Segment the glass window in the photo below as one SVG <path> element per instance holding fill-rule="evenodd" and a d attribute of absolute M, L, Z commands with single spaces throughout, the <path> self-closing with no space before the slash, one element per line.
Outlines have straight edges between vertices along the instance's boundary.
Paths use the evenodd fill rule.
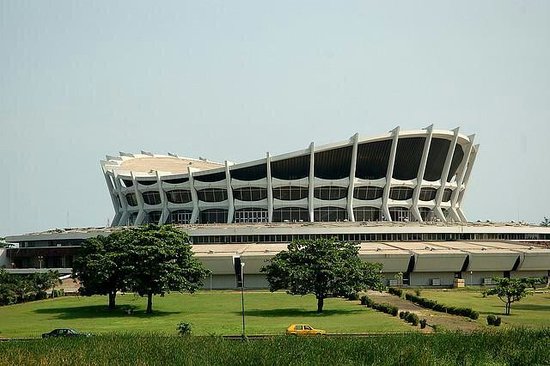
<path fill-rule="evenodd" d="M 355 221 L 380 221 L 381 215 L 381 211 L 379 208 L 373 207 L 359 207 L 354 209 L 353 208 Z"/>
<path fill-rule="evenodd" d="M 268 222 L 268 211 L 264 209 L 255 209 L 252 208 L 248 209 L 240 209 L 235 211 L 234 216 L 234 223 L 251 223 L 264 222 Z"/>
<path fill-rule="evenodd" d="M 421 188 L 419 198 L 419 200 L 424 201 L 430 201 L 434 199 L 435 199 L 437 191 L 435 188 L 429 188 L 425 187 L 427 188 Z"/>
<path fill-rule="evenodd" d="M 392 221 L 410 221 L 410 212 L 408 208 L 402 207 L 393 207 L 389 209 Z"/>
<path fill-rule="evenodd" d="M 158 191 L 149 191 L 147 192 L 143 192 L 142 196 L 145 203 L 145 204 L 152 205 L 156 205 L 161 203 L 161 199 L 160 195 Z"/>
<path fill-rule="evenodd" d="M 431 209 L 424 207 L 420 207 L 419 209 L 421 217 L 423 221 L 433 221 L 435 216 L 434 217 L 434 213 Z"/>
<path fill-rule="evenodd" d="M 367 186 L 368 187 L 360 187 L 354 188 L 354 198 L 362 200 L 372 200 L 377 199 L 382 197 L 383 193 L 383 189 L 384 188 Z"/>
<path fill-rule="evenodd" d="M 322 187 L 316 187 L 314 190 L 314 196 L 319 199 L 326 200 L 335 200 L 345 198 L 347 194 L 348 189 L 347 188 L 332 186 L 326 186 Z"/>
<path fill-rule="evenodd" d="M 453 192 L 453 190 L 448 188 L 447 187 L 444 191 L 442 201 L 445 202 L 449 202 L 451 200 L 451 196 Z"/>
<path fill-rule="evenodd" d="M 169 202 L 174 203 L 187 203 L 192 201 L 191 191 L 187 190 L 172 190 L 165 193 Z"/>
<path fill-rule="evenodd" d="M 175 211 L 171 212 L 169 218 L 168 222 L 172 224 L 186 224 L 190 223 L 191 218 L 192 214 L 192 211 L 180 210 L 179 211 Z"/>
<path fill-rule="evenodd" d="M 245 187 L 243 188 L 234 189 L 233 192 L 234 199 L 245 201 L 258 201 L 267 198 L 267 189 L 258 187 Z"/>
<path fill-rule="evenodd" d="M 273 189 L 273 196 L 275 199 L 286 200 L 299 200 L 308 197 L 308 187 L 292 186 L 287 186 L 285 187 L 279 187 Z"/>
<path fill-rule="evenodd" d="M 198 197 L 198 199 L 204 202 L 221 202 L 225 200 L 227 200 L 227 190 L 225 189 L 211 188 L 206 188 L 208 189 L 204 189 L 197 191 Z"/>
<path fill-rule="evenodd" d="M 206 224 L 211 223 L 225 223 L 227 222 L 228 214 L 228 210 L 222 209 L 208 209 L 210 210 L 205 210 L 200 212 L 200 223 Z"/>
<path fill-rule="evenodd" d="M 126 200 L 128 205 L 134 207 L 138 205 L 135 193 L 129 193 L 127 194 L 126 195 Z"/>
<path fill-rule="evenodd" d="M 397 200 L 406 200 L 412 198 L 413 193 L 413 189 L 412 188 L 404 187 L 395 187 L 390 189 L 390 199 Z"/>
<path fill-rule="evenodd" d="M 147 214 L 147 223 L 158 224 L 160 220 L 161 216 L 161 211 L 152 211 L 148 213 Z"/>
<path fill-rule="evenodd" d="M 307 209 L 292 207 L 288 208 L 281 208 L 273 210 L 273 222 L 309 222 L 309 213 Z"/>
<path fill-rule="evenodd" d="M 329 222 L 342 221 L 347 220 L 347 210 L 345 209 L 334 207 L 323 207 L 314 209 L 314 222 Z"/>

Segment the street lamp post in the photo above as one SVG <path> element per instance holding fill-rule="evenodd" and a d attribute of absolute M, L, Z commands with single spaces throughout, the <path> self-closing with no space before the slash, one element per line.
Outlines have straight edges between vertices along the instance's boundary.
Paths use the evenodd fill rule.
<path fill-rule="evenodd" d="M 473 286 L 473 271 L 470 271 L 470 286 Z"/>
<path fill-rule="evenodd" d="M 244 293 L 244 269 L 245 263 L 241 261 L 241 298 L 242 318 L 242 339 L 244 340 L 246 339 L 245 330 L 245 314 Z"/>

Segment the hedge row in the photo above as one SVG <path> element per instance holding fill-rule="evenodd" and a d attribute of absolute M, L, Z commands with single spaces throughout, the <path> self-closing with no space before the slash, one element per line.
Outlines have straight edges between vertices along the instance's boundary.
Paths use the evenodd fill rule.
<path fill-rule="evenodd" d="M 404 294 L 406 299 L 425 308 L 431 309 L 435 311 L 449 313 L 447 314 L 458 315 L 468 317 L 474 320 L 479 319 L 479 313 L 470 308 L 465 308 L 448 306 L 440 304 L 435 301 L 408 293 Z"/>
<path fill-rule="evenodd" d="M 396 296 L 401 297 L 403 297 L 403 290 L 401 289 L 390 287 L 389 286 L 388 291 L 389 293 Z"/>
<path fill-rule="evenodd" d="M 368 296 L 365 295 L 360 298 L 361 304 L 379 311 L 389 314 L 393 316 L 397 316 L 398 314 L 398 308 L 389 304 L 381 303 L 376 303 L 371 299 Z"/>
<path fill-rule="evenodd" d="M 411 323 L 413 326 L 417 326 L 418 325 L 420 321 L 418 316 L 414 313 L 412 313 L 408 311 L 400 312 L 399 313 L 399 317 L 407 322 Z"/>

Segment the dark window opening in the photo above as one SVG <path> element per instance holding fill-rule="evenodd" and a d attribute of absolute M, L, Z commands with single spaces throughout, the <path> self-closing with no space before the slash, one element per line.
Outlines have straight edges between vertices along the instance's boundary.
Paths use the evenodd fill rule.
<path fill-rule="evenodd" d="M 406 200 L 412 198 L 413 193 L 413 189 L 412 188 L 404 187 L 395 187 L 390 189 L 389 197 L 393 200 Z"/>
<path fill-rule="evenodd" d="M 377 187 L 368 186 L 366 187 L 358 187 L 354 188 L 354 198 L 362 200 L 372 200 L 377 199 L 382 197 L 383 193 L 383 188 Z"/>
<path fill-rule="evenodd" d="M 225 189 L 211 188 L 206 188 L 208 189 L 204 189 L 197 191 L 198 197 L 199 200 L 205 202 L 221 202 L 227 200 L 227 190 Z"/>
<path fill-rule="evenodd" d="M 155 180 L 138 180 L 138 184 L 148 186 L 153 185 L 158 182 Z"/>
<path fill-rule="evenodd" d="M 442 202 L 449 202 L 451 200 L 451 196 L 453 192 L 453 190 L 452 189 L 446 188 L 444 191 L 443 195 Z"/>
<path fill-rule="evenodd" d="M 232 178 L 244 181 L 252 181 L 268 177 L 267 176 L 267 165 L 264 163 L 257 165 L 253 166 L 244 168 L 235 169 L 230 172 Z"/>
<path fill-rule="evenodd" d="M 190 191 L 188 190 L 174 190 L 166 192 L 167 200 L 172 203 L 178 203 L 178 204 L 191 202 L 192 200 L 192 196 Z"/>
<path fill-rule="evenodd" d="M 271 162 L 271 171 L 272 177 L 279 179 L 288 180 L 292 180 L 304 178 L 309 176 L 310 160 L 310 155 L 302 155 L 302 156 L 286 159 Z"/>
<path fill-rule="evenodd" d="M 309 197 L 308 196 L 309 191 L 307 187 L 295 186 L 288 186 L 284 187 L 278 187 L 273 189 L 273 198 L 287 201 L 292 200 L 298 200 Z"/>
<path fill-rule="evenodd" d="M 129 193 L 125 196 L 128 205 L 134 207 L 138 205 L 135 193 Z"/>
<path fill-rule="evenodd" d="M 348 189 L 346 188 L 334 186 L 326 186 L 322 187 L 318 187 L 314 188 L 314 196 L 319 199 L 326 200 L 336 200 L 344 198 L 347 196 Z"/>
<path fill-rule="evenodd" d="M 192 213 L 192 211 L 180 210 L 179 211 L 175 211 L 170 213 L 169 219 L 168 222 L 172 224 L 189 224 L 191 219 Z"/>
<path fill-rule="evenodd" d="M 174 184 L 179 184 L 187 182 L 190 179 L 188 178 L 176 178 L 174 179 L 168 179 L 164 180 L 165 183 Z"/>
<path fill-rule="evenodd" d="M 146 192 L 143 192 L 142 196 L 145 203 L 149 205 L 156 205 L 161 203 L 161 199 L 160 195 L 158 191 L 150 191 Z"/>
<path fill-rule="evenodd" d="M 345 147 L 337 148 L 315 153 L 314 164 L 315 176 L 324 179 L 341 179 L 347 177 L 349 177 L 352 151 L 352 146 L 347 146 Z"/>
<path fill-rule="evenodd" d="M 410 221 L 411 217 L 410 216 L 410 211 L 408 208 L 402 207 L 393 207 L 389 209 L 392 221 Z"/>
<path fill-rule="evenodd" d="M 204 224 L 215 223 L 226 223 L 228 218 L 228 210 L 222 209 L 209 209 L 200 212 L 200 223 Z"/>
<path fill-rule="evenodd" d="M 381 217 L 381 211 L 379 208 L 373 207 L 358 207 L 353 209 L 355 221 L 359 222 L 364 221 L 380 221 Z"/>
<path fill-rule="evenodd" d="M 323 207 L 314 209 L 314 222 L 330 222 L 343 221 L 348 219 L 347 210 L 342 208 L 334 207 Z"/>
<path fill-rule="evenodd" d="M 251 223 L 264 222 L 268 222 L 268 211 L 264 209 L 251 208 L 249 209 L 240 209 L 235 211 L 234 216 L 234 223 Z"/>
<path fill-rule="evenodd" d="M 204 175 L 193 176 L 194 179 L 198 181 L 205 182 L 214 182 L 221 181 L 225 179 L 225 172 L 218 172 L 220 173 L 216 173 Z"/>
<path fill-rule="evenodd" d="M 387 168 L 391 150 L 392 140 L 384 140 L 382 141 L 372 142 L 364 144 L 360 144 L 358 147 L 356 169 L 355 177 L 362 179 L 377 179 L 385 177 L 387 173 Z"/>
<path fill-rule="evenodd" d="M 159 211 L 152 211 L 148 213 L 147 214 L 147 223 L 156 224 L 158 224 L 160 220 L 161 216 L 162 213 Z"/>
<path fill-rule="evenodd" d="M 425 141 L 425 137 L 415 137 L 413 138 L 399 138 L 398 141 L 395 162 L 393 172 L 393 178 L 404 180 L 408 180 L 416 178 L 417 176 L 424 147 Z"/>
<path fill-rule="evenodd" d="M 273 222 L 309 222 L 309 213 L 307 209 L 291 207 L 292 208 L 285 208 L 275 209 L 273 212 Z"/>
<path fill-rule="evenodd" d="M 267 189 L 258 187 L 242 187 L 244 188 L 233 189 L 233 195 L 234 199 L 245 201 L 258 201 L 267 198 Z"/>
<path fill-rule="evenodd" d="M 419 200 L 422 201 L 430 201 L 434 199 L 435 199 L 437 191 L 435 188 L 421 188 L 419 196 Z"/>

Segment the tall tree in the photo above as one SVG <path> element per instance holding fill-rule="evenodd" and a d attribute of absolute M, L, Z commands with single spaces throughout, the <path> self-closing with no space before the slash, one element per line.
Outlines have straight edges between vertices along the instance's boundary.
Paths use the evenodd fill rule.
<path fill-rule="evenodd" d="M 322 313 L 325 299 L 340 294 L 347 294 L 367 289 L 382 289 L 381 273 L 381 264 L 363 262 L 359 256 L 359 248 L 357 244 L 329 239 L 295 241 L 289 244 L 286 251 L 282 251 L 273 257 L 268 264 L 260 270 L 266 274 L 270 287 L 270 291 L 285 289 L 292 295 L 299 295 L 314 294 L 317 300 L 317 312 Z"/>
<path fill-rule="evenodd" d="M 539 224 L 541 225 L 539 226 L 548 227 L 550 226 L 550 219 L 548 217 L 544 217 L 543 221 Z"/>
<path fill-rule="evenodd" d="M 126 261 L 127 253 L 124 246 L 125 242 L 125 236 L 122 230 L 113 232 L 108 236 L 99 236 L 87 239 L 81 247 L 73 263 L 73 278 L 77 278 L 80 282 L 79 292 L 84 296 L 99 295 L 108 295 L 108 309 L 113 310 L 116 306 L 116 295 L 117 291 L 126 289 L 127 274 L 124 272 L 123 267 Z"/>
<path fill-rule="evenodd" d="M 132 290 L 136 292 L 141 296 L 147 296 L 147 308 L 146 313 L 152 313 L 152 301 L 153 295 L 163 295 L 171 291 L 189 292 L 193 293 L 202 286 L 202 281 L 209 273 L 195 257 L 191 249 L 190 241 L 186 233 L 170 225 L 159 226 L 155 225 L 146 225 L 124 231 L 128 257 L 123 270 L 128 274 L 129 284 Z"/>
<path fill-rule="evenodd" d="M 492 288 L 484 292 L 486 295 L 491 296 L 495 295 L 499 297 L 499 299 L 505 303 L 505 314 L 510 316 L 512 303 L 519 301 L 527 295 L 527 288 L 535 288 L 536 285 L 544 283 L 544 280 L 540 278 L 493 278 L 493 281 L 496 285 Z"/>

